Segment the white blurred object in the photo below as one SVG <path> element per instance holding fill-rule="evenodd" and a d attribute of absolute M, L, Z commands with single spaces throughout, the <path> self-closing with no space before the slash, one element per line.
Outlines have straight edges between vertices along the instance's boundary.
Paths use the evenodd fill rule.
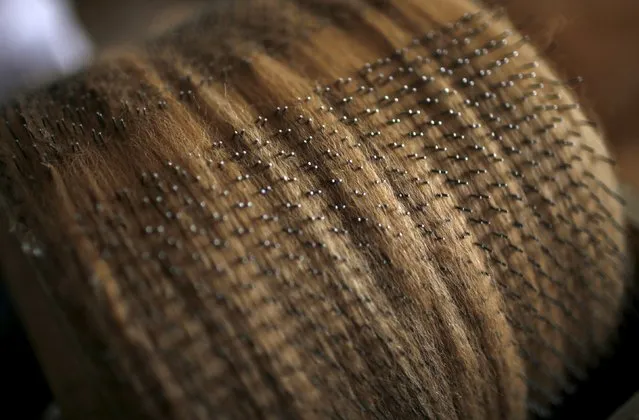
<path fill-rule="evenodd" d="M 0 102 L 21 87 L 30 87 L 45 82 L 61 75 L 73 72 L 82 67 L 92 56 L 92 45 L 85 31 L 78 22 L 66 0 L 0 0 Z"/>

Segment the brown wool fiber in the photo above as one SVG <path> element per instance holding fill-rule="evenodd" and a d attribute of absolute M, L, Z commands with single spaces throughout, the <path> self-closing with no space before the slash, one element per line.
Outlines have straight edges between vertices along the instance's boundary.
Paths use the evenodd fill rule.
<path fill-rule="evenodd" d="M 502 16 L 470 0 L 251 0 L 218 2 L 196 20 L 141 47 L 108 55 L 80 74 L 21 97 L 0 110 L 5 123 L 0 129 L 0 263 L 66 419 L 233 419 L 272 418 L 517 419 L 545 415 L 606 350 L 624 298 L 626 261 L 625 228 L 615 175 L 602 138 L 578 108 L 570 90 Z"/>

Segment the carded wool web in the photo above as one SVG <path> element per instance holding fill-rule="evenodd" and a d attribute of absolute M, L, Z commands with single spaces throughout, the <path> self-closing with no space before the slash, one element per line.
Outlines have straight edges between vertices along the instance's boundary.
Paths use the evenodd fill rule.
<path fill-rule="evenodd" d="M 15 101 L 1 112 L 6 123 L 0 132 L 0 210 L 35 270 L 43 276 L 90 368 L 70 382 L 52 380 L 64 410 L 79 418 L 510 418 L 545 415 L 602 354 L 617 323 L 623 298 L 626 263 L 623 219 L 610 159 L 599 137 L 562 84 L 506 20 L 468 1 L 296 1 L 219 2 L 213 11 L 137 51 L 106 58 L 83 73 Z M 83 391 L 95 399 L 79 408 L 72 401 Z"/>

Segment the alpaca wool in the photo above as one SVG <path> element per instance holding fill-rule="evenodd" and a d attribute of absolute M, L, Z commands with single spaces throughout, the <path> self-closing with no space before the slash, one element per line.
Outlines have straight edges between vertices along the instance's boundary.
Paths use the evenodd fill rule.
<path fill-rule="evenodd" d="M 199 18 L 139 48 L 108 55 L 82 73 L 16 99 L 1 111 L 6 124 L 0 131 L 0 263 L 66 418 L 201 418 L 353 418 L 514 419 L 545 415 L 605 351 L 618 321 L 626 287 L 625 225 L 615 175 L 602 137 L 582 113 L 571 92 L 504 17 L 468 0 L 256 0 L 217 3 Z"/>

